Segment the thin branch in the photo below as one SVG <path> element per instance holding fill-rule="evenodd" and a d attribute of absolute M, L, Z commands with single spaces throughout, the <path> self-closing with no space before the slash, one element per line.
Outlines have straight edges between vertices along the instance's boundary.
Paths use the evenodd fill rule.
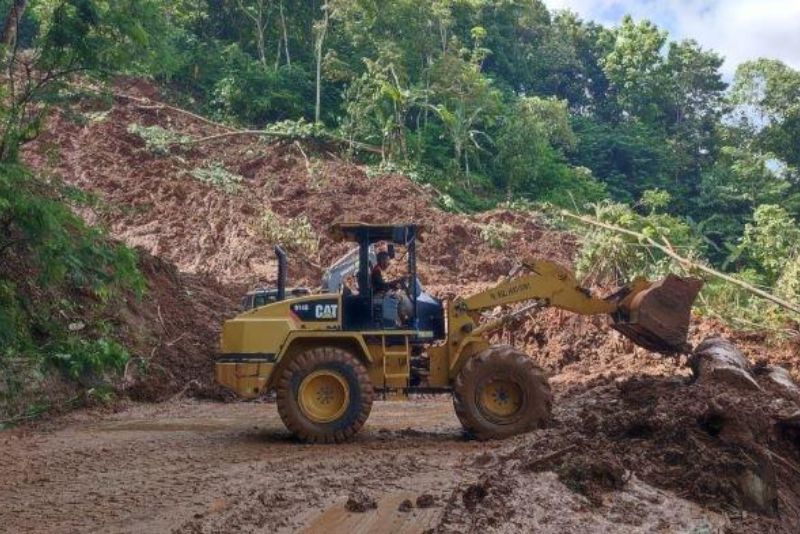
<path fill-rule="evenodd" d="M 298 150 L 304 158 L 305 164 L 309 179 L 313 179 L 313 174 L 311 166 L 309 159 L 306 154 L 299 142 L 295 141 L 293 144 Z"/>
<path fill-rule="evenodd" d="M 257 136 L 270 137 L 282 139 L 296 139 L 300 137 L 296 134 L 285 132 L 273 132 L 262 130 L 237 130 L 190 140 L 189 143 L 198 144 L 218 140 L 223 138 L 239 136 Z M 347 140 L 329 133 L 321 133 L 320 136 L 334 142 L 351 145 L 357 149 L 377 154 L 381 154 L 380 148 L 366 144 Z"/>
<path fill-rule="evenodd" d="M 232 132 L 236 131 L 234 128 L 211 120 L 186 110 L 179 108 L 160 102 L 156 102 L 152 104 L 154 101 L 120 93 L 114 93 L 114 97 L 124 99 L 143 104 L 137 107 L 144 109 L 165 109 L 186 115 L 202 122 Z"/>
<path fill-rule="evenodd" d="M 738 286 L 753 294 L 770 301 L 784 308 L 794 312 L 800 314 L 800 306 L 775 296 L 752 285 L 697 262 L 684 258 L 666 246 L 660 244 L 653 239 L 641 233 L 609 224 L 587 217 L 574 214 L 566 210 L 561 210 L 561 215 L 581 222 L 585 224 L 596 226 L 615 232 L 630 236 L 647 243 L 675 260 L 685 268 L 687 267 L 699 270 L 725 281 Z"/>

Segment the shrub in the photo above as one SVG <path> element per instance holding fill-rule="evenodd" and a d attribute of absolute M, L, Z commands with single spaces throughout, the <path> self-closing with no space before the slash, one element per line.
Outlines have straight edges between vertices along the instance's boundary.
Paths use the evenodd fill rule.
<path fill-rule="evenodd" d="M 316 232 L 305 215 L 295 218 L 284 218 L 267 208 L 260 221 L 260 229 L 265 238 L 272 243 L 281 245 L 291 250 L 298 250 L 310 255 L 316 254 L 319 244 L 319 239 Z"/>
<path fill-rule="evenodd" d="M 492 248 L 497 249 L 501 249 L 505 247 L 509 239 L 519 232 L 518 230 L 505 223 L 490 223 L 481 226 L 480 236 Z"/>
<path fill-rule="evenodd" d="M 76 379 L 93 375 L 100 375 L 106 371 L 114 371 L 121 372 L 130 358 L 129 354 L 125 348 L 115 341 L 104 338 L 89 340 L 76 336 L 69 336 L 52 355 L 53 361 L 71 378 Z"/>
<path fill-rule="evenodd" d="M 216 81 L 212 90 L 213 97 L 212 102 L 223 116 L 236 119 L 244 124 L 263 125 L 272 122 L 306 116 L 313 117 L 313 77 L 301 66 L 266 67 L 242 51 L 236 44 L 225 47 L 222 53 L 226 58 L 227 68 Z"/>
<path fill-rule="evenodd" d="M 196 179 L 200 181 L 229 193 L 234 193 L 240 189 L 244 177 L 230 172 L 220 162 L 216 162 L 206 167 L 193 169 L 189 174 Z"/>
<path fill-rule="evenodd" d="M 584 234 L 583 244 L 578 254 L 577 269 L 579 276 L 586 277 L 596 281 L 610 281 L 616 284 L 623 284 L 638 276 L 646 276 L 652 278 L 663 277 L 666 273 L 682 270 L 667 255 L 630 236 L 595 227 L 580 226 L 575 229 Z M 646 216 L 639 215 L 627 205 L 607 201 L 592 205 L 595 212 L 591 215 L 597 220 L 640 233 L 668 247 L 672 247 L 682 256 L 690 260 L 704 262 L 704 244 L 700 237 L 696 236 L 689 225 L 682 220 L 668 215 L 653 213 Z"/>
<path fill-rule="evenodd" d="M 190 137 L 167 130 L 157 125 L 151 126 L 143 126 L 136 123 L 131 123 L 126 130 L 130 133 L 136 135 L 143 140 L 148 151 L 160 156 L 168 155 L 173 146 L 185 145 L 191 141 Z"/>

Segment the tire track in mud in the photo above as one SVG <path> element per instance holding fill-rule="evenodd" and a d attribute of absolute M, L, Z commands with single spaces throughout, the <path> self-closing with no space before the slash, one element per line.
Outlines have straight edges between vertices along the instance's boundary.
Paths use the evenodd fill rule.
<path fill-rule="evenodd" d="M 193 401 L 174 402 L 158 405 L 136 405 L 113 415 L 77 413 L 59 421 L 60 428 L 17 429 L 0 435 L 5 460 L 0 467 L 0 528 L 13 532 L 158 532 L 191 533 L 255 532 L 315 532 L 352 534 L 390 528 L 396 532 L 462 532 L 531 530 L 551 532 L 579 529 L 589 532 L 649 532 L 653 528 L 690 527 L 725 524 L 721 518 L 699 506 L 637 480 L 607 494 L 600 506 L 568 488 L 553 472 L 523 472 L 516 468 L 518 452 L 538 443 L 546 450 L 563 446 L 559 426 L 501 441 L 479 442 L 465 440 L 449 398 L 438 397 L 375 403 L 370 420 L 354 441 L 338 445 L 306 445 L 292 440 L 281 424 L 274 404 L 259 402 L 228 404 Z M 346 500 L 360 491 L 377 506 L 362 513 L 346 511 Z M 568 422 L 580 405 L 563 398 L 554 411 L 557 420 Z M 432 507 L 415 506 L 416 497 L 432 495 Z M 412 502 L 410 509 L 398 509 L 406 498 Z"/>
<path fill-rule="evenodd" d="M 467 474 L 458 465 L 464 454 L 477 450 L 482 445 L 464 441 L 448 399 L 377 404 L 367 428 L 354 442 L 336 446 L 314 446 L 297 443 L 283 430 L 274 405 L 262 403 L 225 404 L 190 402 L 153 406 L 136 406 L 108 418 L 85 422 L 65 421 L 67 428 L 30 432 L 18 430 L 0 436 L 5 458 L 0 471 L 0 526 L 12 532 L 74 532 L 79 531 L 134 532 L 149 531 L 206 532 L 295 530 L 356 489 L 378 492 L 395 491 L 418 491 L 422 482 L 440 497 Z M 411 426 L 430 430 L 425 432 L 405 430 Z"/>

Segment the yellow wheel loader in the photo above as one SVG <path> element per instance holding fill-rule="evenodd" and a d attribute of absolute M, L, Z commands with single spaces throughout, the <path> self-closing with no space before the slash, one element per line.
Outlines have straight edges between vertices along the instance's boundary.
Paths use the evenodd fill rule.
<path fill-rule="evenodd" d="M 353 436 L 367 421 L 376 394 L 400 399 L 411 393 L 452 392 L 456 414 L 468 432 L 479 439 L 502 438 L 535 429 L 547 423 L 551 409 L 551 393 L 545 373 L 529 356 L 510 346 L 491 344 L 488 337 L 510 319 L 538 306 L 551 306 L 584 315 L 604 314 L 610 316 L 612 326 L 642 347 L 665 354 L 686 352 L 691 307 L 702 284 L 701 280 L 671 276 L 655 283 L 638 278 L 606 298 L 597 298 L 580 286 L 572 273 L 555 263 L 543 260 L 523 260 L 521 271 L 483 292 L 442 302 L 424 291 L 416 273 L 416 242 L 424 237 L 424 228 L 413 224 L 383 225 L 344 223 L 332 227 L 333 238 L 359 244 L 349 260 L 338 263 L 334 276 L 326 276 L 327 285 L 317 292 L 286 288 L 286 255 L 278 246 L 278 287 L 249 295 L 245 302 L 257 305 L 224 323 L 220 353 L 215 364 L 216 381 L 249 399 L 274 390 L 279 414 L 287 428 L 302 441 L 327 443 L 344 441 Z M 375 247 L 381 243 L 391 258 L 401 246 L 407 259 L 407 279 L 397 293 L 374 291 L 371 273 Z M 528 303 L 517 310 L 487 321 L 483 313 L 517 303 Z M 349 264 L 356 279 L 352 289 L 344 280 Z"/>

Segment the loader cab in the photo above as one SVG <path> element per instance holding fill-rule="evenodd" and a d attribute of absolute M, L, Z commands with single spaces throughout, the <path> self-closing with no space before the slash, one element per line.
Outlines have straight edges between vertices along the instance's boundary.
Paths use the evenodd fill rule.
<path fill-rule="evenodd" d="M 340 241 L 355 242 L 358 246 L 358 268 L 356 274 L 355 287 L 352 291 L 345 287 L 342 292 L 343 314 L 341 327 L 345 330 L 415 330 L 428 341 L 444 338 L 444 309 L 441 302 L 425 292 L 417 276 L 416 259 L 416 243 L 423 238 L 425 228 L 416 224 L 380 225 L 357 223 L 339 223 L 332 226 L 331 234 L 334 239 Z M 371 284 L 371 271 L 374 245 L 385 242 L 388 254 L 395 262 L 404 257 L 407 263 L 406 272 L 408 281 L 406 293 L 412 304 L 411 315 L 400 326 L 386 319 L 383 299 L 377 294 Z"/>

